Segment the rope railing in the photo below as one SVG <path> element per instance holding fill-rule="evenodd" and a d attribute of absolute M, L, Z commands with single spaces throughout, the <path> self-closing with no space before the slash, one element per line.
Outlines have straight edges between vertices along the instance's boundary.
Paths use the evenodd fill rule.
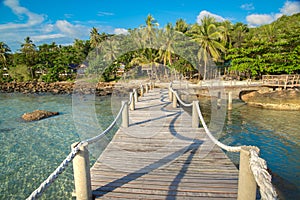
<path fill-rule="evenodd" d="M 195 101 L 189 104 L 182 101 L 178 94 L 172 87 L 172 83 L 170 83 L 169 88 L 169 95 L 170 101 L 174 101 L 178 100 L 180 104 L 184 106 L 189 107 L 193 106 L 192 120 L 192 124 L 197 123 L 197 127 L 199 124 L 199 119 L 207 135 L 212 141 L 216 145 L 225 150 L 231 152 L 239 152 L 244 154 L 244 150 L 247 149 L 246 153 L 247 155 L 247 168 L 250 169 L 255 181 L 255 192 L 249 190 L 249 183 L 243 183 L 242 177 L 239 174 L 239 180 L 238 199 L 255 199 L 256 193 L 256 183 L 259 187 L 261 196 L 261 199 L 266 200 L 272 199 L 273 200 L 277 199 L 277 194 L 271 182 L 271 175 L 268 173 L 267 168 L 266 161 L 259 157 L 259 148 L 254 146 L 229 146 L 220 142 L 212 135 L 205 122 L 199 105 L 199 101 Z M 241 175 L 241 171 L 246 171 L 249 169 L 241 169 L 241 162 L 240 164 L 240 173 Z M 196 114 L 193 112 L 197 112 L 197 122 L 194 122 Z M 242 189 L 239 187 L 245 187 Z M 241 194 L 246 193 L 248 194 Z"/>
<path fill-rule="evenodd" d="M 172 93 L 175 94 L 176 97 L 180 104 L 186 107 L 190 107 L 194 104 L 192 103 L 186 103 L 183 101 L 182 100 L 179 96 L 177 92 L 178 91 L 173 90 L 172 86 L 171 88 L 170 88 Z"/>
<path fill-rule="evenodd" d="M 39 187 L 30 194 L 26 200 L 33 200 L 37 199 L 42 196 L 42 195 L 46 189 L 50 187 L 50 186 L 67 167 L 74 159 L 76 155 L 80 152 L 82 148 L 87 146 L 98 141 L 103 137 L 114 127 L 121 116 L 122 116 L 122 126 L 123 126 L 127 127 L 128 125 L 128 105 L 133 105 L 134 108 L 134 103 L 137 99 L 136 94 L 137 96 L 137 91 L 135 90 L 134 92 L 130 93 L 129 97 L 129 101 L 123 101 L 120 109 L 117 115 L 114 119 L 112 123 L 102 132 L 98 135 L 96 136 L 82 141 L 73 146 L 71 151 L 69 154 L 57 168 L 49 175 L 47 179 L 42 182 Z M 140 86 L 141 94 L 142 95 L 143 93 L 143 85 Z M 148 85 L 146 85 L 146 92 L 148 92 Z M 125 124 L 124 126 L 124 122 L 125 120 Z M 124 114 L 125 111 L 125 116 Z M 89 196 L 88 199 L 90 198 Z"/>

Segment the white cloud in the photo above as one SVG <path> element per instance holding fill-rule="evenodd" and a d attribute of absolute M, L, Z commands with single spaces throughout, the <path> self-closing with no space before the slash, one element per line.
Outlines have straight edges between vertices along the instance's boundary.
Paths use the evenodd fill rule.
<path fill-rule="evenodd" d="M 208 17 L 207 16 L 215 18 L 217 22 L 218 21 L 221 22 L 227 20 L 225 19 L 224 18 L 220 16 L 209 12 L 205 10 L 204 10 L 202 11 L 201 11 L 197 17 L 197 23 L 200 24 L 201 24 L 201 21 L 204 17 Z"/>
<path fill-rule="evenodd" d="M 124 34 L 124 35 L 128 34 L 128 30 L 123 28 L 117 28 L 115 29 L 114 30 L 114 34 L 118 34 L 116 35 L 120 34 Z"/>
<path fill-rule="evenodd" d="M 246 19 L 249 25 L 249 26 L 253 27 L 257 26 L 271 23 L 279 18 L 284 15 L 292 15 L 300 12 L 300 3 L 299 1 L 295 1 L 291 2 L 292 1 L 286 1 L 282 8 L 280 8 L 280 13 L 270 14 L 252 14 L 247 16 Z"/>
<path fill-rule="evenodd" d="M 44 25 L 42 29 L 44 31 L 42 32 L 48 33 L 53 31 L 54 29 L 54 25 L 52 24 L 48 24 Z"/>
<path fill-rule="evenodd" d="M 97 16 L 111 16 L 115 14 L 110 12 L 109 12 L 99 11 L 97 14 Z"/>
<path fill-rule="evenodd" d="M 292 15 L 300 12 L 300 1 L 286 1 L 284 5 L 280 10 L 281 13 L 285 15 Z"/>
<path fill-rule="evenodd" d="M 271 23 L 273 20 L 274 22 L 274 17 L 272 15 L 264 14 L 251 14 L 246 17 L 247 22 L 251 25 L 255 26 L 256 25 L 261 25 Z"/>
<path fill-rule="evenodd" d="M 58 33 L 59 34 L 51 34 L 32 36 L 31 39 L 35 42 L 41 42 L 39 41 L 54 39 L 66 37 L 66 35 Z"/>
<path fill-rule="evenodd" d="M 27 22 L 23 23 L 13 23 L 1 24 L 0 26 L 0 30 L 7 29 L 14 29 L 30 27 L 41 24 L 44 20 L 44 16 L 42 15 L 30 12 L 27 8 L 20 6 L 19 1 L 17 0 L 6 0 L 4 1 L 4 5 L 5 5 L 11 9 L 18 17 L 22 19 L 24 15 L 28 18 Z"/>
<path fill-rule="evenodd" d="M 80 38 L 85 35 L 89 34 L 89 27 L 82 25 L 78 24 L 73 24 L 69 22 L 66 20 L 57 20 L 54 26 L 60 33 L 68 35 L 69 37 L 76 38 Z"/>
<path fill-rule="evenodd" d="M 67 21 L 65 20 L 57 20 L 55 24 L 55 25 L 58 29 L 64 33 L 67 33 L 69 35 L 75 35 L 76 33 L 76 26 L 75 26 Z"/>
<path fill-rule="evenodd" d="M 244 4 L 240 6 L 241 9 L 246 10 L 254 10 L 255 8 L 252 3 L 247 3 L 249 4 Z"/>

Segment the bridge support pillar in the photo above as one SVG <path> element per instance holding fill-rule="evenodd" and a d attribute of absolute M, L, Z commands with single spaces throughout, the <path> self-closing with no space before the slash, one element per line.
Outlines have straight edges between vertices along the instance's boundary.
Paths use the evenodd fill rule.
<path fill-rule="evenodd" d="M 125 128 L 129 126 L 129 116 L 128 105 L 128 101 L 122 101 L 122 107 L 124 104 L 124 108 L 122 112 L 122 127 L 126 127 Z"/>
<path fill-rule="evenodd" d="M 177 91 L 174 91 L 173 94 L 172 100 L 173 100 L 172 104 L 173 108 L 177 108 L 177 98 L 175 92 Z"/>
<path fill-rule="evenodd" d="M 244 148 L 243 146 L 240 152 L 240 162 L 239 171 L 238 190 L 238 200 L 255 200 L 256 198 L 256 191 L 257 187 L 256 182 L 254 178 L 253 174 L 250 168 L 249 160 L 250 158 L 250 154 L 249 149 L 252 147 L 249 147 L 245 146 Z"/>
<path fill-rule="evenodd" d="M 144 89 L 142 84 L 140 87 L 140 92 L 141 92 L 140 96 L 143 97 L 144 93 Z"/>
<path fill-rule="evenodd" d="M 195 106 L 199 106 L 199 101 L 193 101 L 192 114 L 192 128 L 198 128 L 199 126 L 199 117 L 197 111 L 197 107 Z"/>
<path fill-rule="evenodd" d="M 148 84 L 146 84 L 145 89 L 146 90 L 145 93 L 148 93 L 149 87 L 148 89 Z"/>
<path fill-rule="evenodd" d="M 84 146 L 81 146 L 79 151 L 74 158 L 73 161 L 74 180 L 75 186 L 75 192 L 76 200 L 92 200 L 91 181 L 90 172 L 89 153 L 87 149 L 87 145 L 82 145 Z M 71 148 L 75 148 L 78 143 L 71 144 Z"/>
<path fill-rule="evenodd" d="M 136 104 L 138 101 L 138 97 L 137 90 L 135 89 L 133 89 L 134 100 Z"/>
<path fill-rule="evenodd" d="M 135 100 L 134 93 L 130 92 L 130 110 L 135 110 Z"/>
<path fill-rule="evenodd" d="M 171 103 L 173 99 L 173 95 L 170 87 L 168 92 L 169 100 Z"/>
<path fill-rule="evenodd" d="M 228 95 L 228 110 L 232 110 L 232 92 L 229 92 Z"/>

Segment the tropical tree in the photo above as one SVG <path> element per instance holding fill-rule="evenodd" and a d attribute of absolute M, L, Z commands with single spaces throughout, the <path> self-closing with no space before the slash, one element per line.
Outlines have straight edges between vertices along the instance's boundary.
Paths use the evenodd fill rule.
<path fill-rule="evenodd" d="M 160 48 L 158 54 L 160 60 L 162 61 L 165 73 L 165 77 L 168 78 L 168 73 L 166 65 L 167 66 L 172 66 L 173 60 L 173 58 L 172 58 L 175 46 L 176 38 L 176 33 L 171 23 L 168 23 L 165 27 L 164 29 L 159 32 L 159 40 L 162 41 L 163 45 Z"/>
<path fill-rule="evenodd" d="M 215 24 L 214 22 L 215 22 L 214 18 L 210 17 L 204 17 L 201 21 L 201 25 L 195 24 L 193 25 L 191 29 L 188 33 L 191 37 L 193 42 L 197 42 L 200 46 L 198 53 L 199 62 L 203 62 L 204 68 L 203 75 L 203 79 L 206 80 L 207 74 L 207 66 L 209 63 L 210 59 L 213 59 L 216 63 L 216 61 L 220 61 L 221 56 L 221 52 L 225 52 L 225 49 L 224 45 L 221 40 L 222 38 L 222 34 L 221 32 Z M 200 78 L 200 73 L 199 74 L 199 80 Z M 199 71 L 200 72 L 200 68 Z"/>
<path fill-rule="evenodd" d="M 90 43 L 91 42 L 82 40 L 76 39 L 75 40 L 73 44 L 73 47 L 75 51 L 74 64 L 79 64 L 83 62 L 86 58 L 90 50 Z"/>
<path fill-rule="evenodd" d="M 6 67 L 7 67 L 8 60 L 11 50 L 8 46 L 8 45 L 3 42 L 0 42 L 0 58 L 1 68 L 3 67 L 1 66 Z"/>
<path fill-rule="evenodd" d="M 37 63 L 35 67 L 35 69 L 39 71 L 41 75 L 47 73 L 48 69 L 52 68 L 54 66 L 54 62 L 59 53 L 59 48 L 55 42 L 50 43 L 52 44 L 43 44 L 39 46 L 38 47 Z"/>
<path fill-rule="evenodd" d="M 33 79 L 35 78 L 35 74 L 34 67 L 36 63 L 37 53 L 36 46 L 30 38 L 31 37 L 26 37 L 23 44 L 21 44 L 21 50 L 20 48 L 21 54 L 21 64 L 25 64 L 27 67 L 29 71 L 32 80 Z"/>
<path fill-rule="evenodd" d="M 91 48 L 95 48 L 100 44 L 101 40 L 100 35 L 97 28 L 93 27 L 90 32 L 90 44 Z"/>
<path fill-rule="evenodd" d="M 222 41 L 225 48 L 226 46 L 226 50 L 227 49 L 231 48 L 232 44 L 232 41 L 231 34 L 233 30 L 233 25 L 230 21 L 226 20 L 226 21 L 221 22 L 219 27 L 217 28 L 220 30 L 222 37 Z"/>
<path fill-rule="evenodd" d="M 181 19 L 179 19 L 176 21 L 175 30 L 182 33 L 186 33 L 188 30 L 189 26 L 184 20 L 180 18 Z"/>
<path fill-rule="evenodd" d="M 153 38 L 154 40 L 156 36 L 155 33 L 156 35 L 155 27 L 156 29 L 159 25 L 157 21 L 155 20 L 153 16 L 149 14 L 146 19 L 145 21 L 146 25 L 144 31 L 144 38 L 146 41 L 147 43 L 148 41 L 151 46 L 153 42 Z"/>
<path fill-rule="evenodd" d="M 240 22 L 237 23 L 233 25 L 233 30 L 231 35 L 231 39 L 233 47 L 237 47 L 237 48 L 241 47 L 243 42 L 245 41 L 246 33 L 250 32 L 249 31 L 249 29 L 246 24 L 244 24 Z"/>

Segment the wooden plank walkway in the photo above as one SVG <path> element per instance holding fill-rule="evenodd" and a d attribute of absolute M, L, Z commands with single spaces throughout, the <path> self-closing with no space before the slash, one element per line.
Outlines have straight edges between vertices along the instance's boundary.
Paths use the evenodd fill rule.
<path fill-rule="evenodd" d="M 174 109 L 167 98 L 167 90 L 163 89 L 155 89 L 141 97 L 136 105 L 136 110 L 130 112 L 130 126 L 127 128 L 120 128 L 115 135 L 113 139 L 91 169 L 91 179 L 93 194 L 96 199 L 237 199 L 238 171 L 231 161 L 219 147 L 215 146 L 211 147 L 211 142 L 206 135 L 202 128 L 191 128 L 191 116 L 179 108 Z"/>

